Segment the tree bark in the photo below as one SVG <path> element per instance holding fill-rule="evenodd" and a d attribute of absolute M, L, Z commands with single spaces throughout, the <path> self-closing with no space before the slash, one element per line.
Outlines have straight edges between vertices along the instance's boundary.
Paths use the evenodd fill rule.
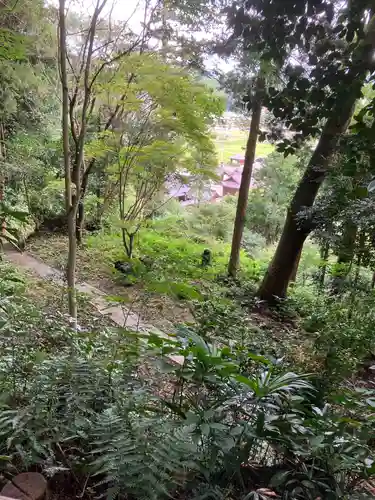
<path fill-rule="evenodd" d="M 296 281 L 298 270 L 299 265 L 302 253 L 302 247 L 300 251 L 294 264 L 294 265 L 290 280 L 290 283 L 294 283 Z"/>
<path fill-rule="evenodd" d="M 346 130 L 353 114 L 355 104 L 359 96 L 368 71 L 372 64 L 372 56 L 375 45 L 375 16 L 372 16 L 366 32 L 365 39 L 359 42 L 357 49 L 353 55 L 353 62 L 348 74 L 350 83 L 336 99 L 336 102 L 332 109 L 332 114 L 325 125 L 319 141 L 300 182 L 287 213 L 285 225 L 274 256 L 258 291 L 258 295 L 261 300 L 271 303 L 280 298 L 285 298 L 288 286 L 295 263 L 306 239 L 312 229 L 312 222 L 299 223 L 298 214 L 304 209 L 312 207 L 318 192 L 328 172 L 330 159 L 336 148 L 338 140 Z"/>
<path fill-rule="evenodd" d="M 82 180 L 81 185 L 81 190 L 80 199 L 78 205 L 76 225 L 75 231 L 77 243 L 77 245 L 81 245 L 83 239 L 83 235 L 85 219 L 85 204 L 84 206 L 85 197 L 88 185 L 88 181 L 89 177 L 85 176 Z"/>
<path fill-rule="evenodd" d="M 82 244 L 83 237 L 84 225 L 85 213 L 84 198 L 81 198 L 80 203 L 79 201 L 78 207 L 76 225 L 75 231 L 77 244 L 78 246 Z"/>
<path fill-rule="evenodd" d="M 6 156 L 5 141 L 5 137 L 4 126 L 2 122 L 0 122 L 0 160 L 5 162 Z M 0 204 L 4 203 L 5 180 L 4 167 L 5 166 L 1 165 L 0 170 Z M 1 223 L 1 234 L 4 235 L 6 228 L 5 217 Z"/>
<path fill-rule="evenodd" d="M 357 225 L 351 221 L 348 221 L 345 225 L 343 232 L 342 239 L 339 251 L 337 263 L 341 264 L 347 264 L 352 262 L 354 257 L 356 238 L 357 240 Z"/>
<path fill-rule="evenodd" d="M 264 78 L 260 72 L 257 78 L 252 112 L 251 123 L 246 147 L 245 158 L 238 198 L 236 214 L 233 233 L 231 251 L 228 267 L 228 276 L 235 278 L 239 265 L 240 251 L 245 223 L 246 213 L 253 166 L 254 163 L 262 109 L 262 102 L 265 84 Z"/>
<path fill-rule="evenodd" d="M 68 293 L 68 310 L 75 327 L 77 323 L 77 307 L 75 282 L 76 266 L 76 249 L 75 220 L 76 216 L 73 204 L 72 193 L 71 165 L 70 160 L 69 129 L 69 93 L 67 72 L 66 59 L 67 56 L 65 14 L 65 0 L 60 0 L 59 5 L 59 40 L 60 72 L 62 87 L 62 135 L 64 163 L 65 181 L 65 204 L 68 222 L 68 235 L 69 241 L 67 267 L 66 273 Z"/>
<path fill-rule="evenodd" d="M 341 244 L 339 250 L 338 256 L 337 263 L 342 265 L 339 274 L 335 276 L 332 282 L 332 294 L 339 294 L 343 284 L 346 280 L 351 271 L 354 257 L 356 240 L 357 238 L 357 225 L 350 221 L 348 221 L 345 225 L 343 232 Z"/>
<path fill-rule="evenodd" d="M 322 290 L 324 288 L 326 272 L 327 268 L 327 264 L 329 253 L 329 242 L 325 242 L 320 251 L 320 256 L 322 263 L 322 264 L 319 277 L 319 286 Z"/>

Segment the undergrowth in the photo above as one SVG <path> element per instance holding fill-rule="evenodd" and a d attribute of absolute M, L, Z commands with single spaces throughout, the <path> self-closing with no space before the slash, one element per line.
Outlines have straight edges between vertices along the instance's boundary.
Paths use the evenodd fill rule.
<path fill-rule="evenodd" d="M 373 471 L 373 456 L 370 445 L 373 428 L 372 408 L 375 404 L 375 395 L 370 389 L 350 389 L 335 395 L 330 402 L 318 397 L 313 382 L 308 375 L 294 373 L 286 368 L 280 359 L 261 354 L 247 345 L 242 334 L 247 326 L 238 319 L 238 332 L 226 331 L 225 310 L 215 326 L 207 319 L 214 313 L 208 304 L 198 311 L 195 325 L 181 327 L 168 337 L 130 333 L 120 329 L 104 328 L 99 332 L 84 328 L 80 331 L 72 331 L 66 322 L 46 318 L 40 311 L 23 320 L 31 305 L 24 297 L 24 285 L 7 265 L 0 269 L 1 312 L 0 389 L 0 443 L 4 472 L 12 464 L 19 471 L 36 467 L 47 475 L 64 471 L 74 484 L 79 495 L 89 497 L 105 494 L 109 498 L 131 496 L 136 499 L 177 497 L 195 499 L 262 498 L 265 487 L 284 499 L 321 498 L 329 499 L 348 498 Z M 171 355 L 181 356 L 182 364 L 172 361 Z M 34 332 L 27 324 L 39 328 L 39 337 Z M 153 375 L 144 376 L 144 365 Z"/>

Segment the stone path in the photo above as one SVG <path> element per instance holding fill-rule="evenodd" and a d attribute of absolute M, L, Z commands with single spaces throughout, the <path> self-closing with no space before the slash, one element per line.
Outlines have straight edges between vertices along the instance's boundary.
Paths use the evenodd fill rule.
<path fill-rule="evenodd" d="M 135 331 L 154 333 L 168 339 L 167 335 L 152 325 L 144 323 L 136 313 L 121 305 L 106 300 L 106 294 L 99 289 L 85 282 L 76 284 L 77 291 L 88 296 L 90 302 L 102 315 L 107 316 L 116 324 L 124 328 Z M 49 266 L 26 252 L 21 253 L 12 247 L 8 246 L 4 250 L 6 259 L 13 264 L 19 269 L 23 269 L 29 271 L 38 276 L 61 286 L 66 285 L 63 273 L 56 269 Z M 184 358 L 181 356 L 170 356 L 171 360 L 177 363 L 182 364 Z"/>

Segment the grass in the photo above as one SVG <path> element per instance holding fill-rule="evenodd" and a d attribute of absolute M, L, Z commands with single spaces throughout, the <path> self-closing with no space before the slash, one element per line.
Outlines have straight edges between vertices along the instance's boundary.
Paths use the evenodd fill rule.
<path fill-rule="evenodd" d="M 247 131 L 235 130 L 230 130 L 225 132 L 221 132 L 216 135 L 215 143 L 216 145 L 220 162 L 228 163 L 230 161 L 230 157 L 244 152 L 248 135 Z M 256 153 L 256 157 L 264 157 L 270 154 L 274 151 L 274 147 L 272 144 L 264 143 L 258 143 Z"/>
<path fill-rule="evenodd" d="M 148 257 L 152 263 L 151 271 L 141 270 L 133 287 L 123 287 L 122 276 L 114 273 L 114 261 L 126 259 L 120 234 L 115 232 L 103 232 L 96 235 L 86 235 L 85 244 L 78 250 L 77 261 L 78 280 L 89 282 L 110 295 L 123 298 L 143 320 L 167 331 L 168 324 L 178 321 L 189 321 L 191 316 L 188 301 L 183 299 L 194 299 L 206 293 L 208 289 L 218 289 L 222 286 L 216 282 L 216 276 L 225 275 L 231 245 L 219 241 L 197 242 L 193 236 L 183 234 L 178 224 L 171 224 L 171 220 L 161 221 L 154 221 L 153 226 L 142 229 L 136 242 L 135 257 Z M 66 236 L 54 234 L 29 241 L 28 250 L 53 267 L 63 270 L 66 263 L 67 243 Z M 261 272 L 259 263 L 254 261 L 243 253 L 241 257 L 241 274 L 249 278 L 257 278 Z M 201 267 L 201 255 L 206 248 L 210 248 L 213 256 L 212 266 L 205 268 Z"/>
<path fill-rule="evenodd" d="M 161 228 L 157 221 L 154 227 L 144 228 L 139 234 L 137 241 L 136 256 L 145 256 L 151 258 L 153 265 L 151 278 L 161 281 L 206 282 L 212 282 L 219 274 L 225 274 L 230 251 L 230 244 L 217 241 L 211 243 L 210 248 L 213 257 L 212 265 L 207 268 L 201 268 L 201 257 L 203 252 L 207 247 L 207 243 L 194 241 L 193 237 L 179 234 L 178 227 L 174 229 L 169 227 L 167 223 Z M 110 262 L 117 260 L 123 260 L 125 257 L 120 234 L 114 233 L 108 233 L 89 237 L 87 241 L 89 251 L 94 251 L 96 255 L 101 255 L 103 260 Z M 249 277 L 258 274 L 258 269 L 256 263 L 242 252 L 241 261 L 242 271 Z"/>

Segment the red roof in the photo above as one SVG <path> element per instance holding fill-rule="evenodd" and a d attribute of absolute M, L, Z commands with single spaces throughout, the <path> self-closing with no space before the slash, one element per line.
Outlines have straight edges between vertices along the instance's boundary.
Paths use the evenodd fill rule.
<path fill-rule="evenodd" d="M 227 180 L 229 181 L 225 181 L 222 183 L 223 187 L 225 187 L 235 189 L 239 189 L 239 183 L 236 182 L 231 180 Z"/>

